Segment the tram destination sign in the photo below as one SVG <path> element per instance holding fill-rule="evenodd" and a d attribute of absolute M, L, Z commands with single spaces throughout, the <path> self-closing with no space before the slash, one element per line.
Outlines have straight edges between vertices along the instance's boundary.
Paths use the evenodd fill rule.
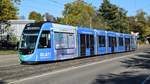
<path fill-rule="evenodd" d="M 40 30 L 40 27 L 26 27 L 26 30 Z"/>

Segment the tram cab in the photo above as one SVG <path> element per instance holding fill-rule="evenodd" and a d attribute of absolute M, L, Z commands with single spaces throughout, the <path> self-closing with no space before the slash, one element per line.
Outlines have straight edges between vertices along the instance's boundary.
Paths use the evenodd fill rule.
<path fill-rule="evenodd" d="M 47 61 L 51 61 L 67 59 L 76 57 L 77 52 L 76 47 L 76 27 L 69 26 L 65 25 L 56 24 L 48 22 L 43 22 L 41 23 L 33 23 L 27 24 L 23 31 L 21 38 L 20 44 L 19 47 L 19 57 L 21 62 L 32 62 Z"/>

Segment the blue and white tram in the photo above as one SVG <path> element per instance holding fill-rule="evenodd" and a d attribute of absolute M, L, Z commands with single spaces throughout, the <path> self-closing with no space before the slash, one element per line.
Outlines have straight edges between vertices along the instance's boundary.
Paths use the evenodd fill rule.
<path fill-rule="evenodd" d="M 69 59 L 79 57 L 83 57 L 97 55 L 114 53 L 121 52 L 129 51 L 137 49 L 136 48 L 136 37 L 129 34 L 125 34 L 109 31 L 99 30 L 87 28 L 77 27 L 66 25 L 57 24 L 49 22 L 42 22 L 38 23 L 31 23 L 26 25 L 24 29 L 22 34 L 20 43 L 19 48 L 19 58 L 21 62 L 21 63 L 28 62 L 34 63 L 37 62 L 53 61 L 60 60 Z"/>

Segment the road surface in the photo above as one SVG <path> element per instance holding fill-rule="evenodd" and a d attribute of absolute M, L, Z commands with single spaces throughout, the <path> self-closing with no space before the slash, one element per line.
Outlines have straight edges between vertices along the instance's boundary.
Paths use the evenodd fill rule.
<path fill-rule="evenodd" d="M 19 62 L 18 55 L 14 54 L 12 55 L 0 55 L 0 67 L 5 66 L 10 66 L 19 64 Z"/>
<path fill-rule="evenodd" d="M 19 65 L 20 63 L 18 56 L 18 54 L 15 54 L 11 55 L 0 55 L 0 67 L 8 66 Z M 150 48 L 150 46 L 148 45 L 144 46 L 140 46 L 137 51 L 138 52 L 139 51 L 140 52 L 146 49 L 147 51 L 147 48 Z"/>
<path fill-rule="evenodd" d="M 72 67 L 56 71 L 43 74 L 31 77 L 26 78 L 19 80 L 14 81 L 9 83 L 20 84 L 150 84 L 150 51 L 148 51 L 146 52 L 138 53 L 120 57 L 109 59 L 104 60 L 99 62 L 96 62 L 79 66 L 75 67 Z"/>

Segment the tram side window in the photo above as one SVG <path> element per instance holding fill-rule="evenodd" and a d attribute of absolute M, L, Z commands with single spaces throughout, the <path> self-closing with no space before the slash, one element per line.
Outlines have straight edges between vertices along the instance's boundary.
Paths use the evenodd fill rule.
<path fill-rule="evenodd" d="M 90 35 L 90 45 L 89 43 L 90 47 L 90 48 L 94 47 L 94 35 Z"/>
<path fill-rule="evenodd" d="M 86 35 L 86 45 L 88 49 L 90 45 L 90 38 L 89 40 L 90 36 L 91 35 Z"/>
<path fill-rule="evenodd" d="M 118 38 L 114 37 L 114 42 L 116 48 L 117 46 L 117 39 Z"/>
<path fill-rule="evenodd" d="M 121 37 L 119 37 L 119 46 L 123 46 L 123 38 Z"/>
<path fill-rule="evenodd" d="M 132 36 L 131 40 L 131 43 L 134 44 L 134 38 Z"/>
<path fill-rule="evenodd" d="M 112 37 L 108 37 L 109 47 L 113 46 L 112 45 Z"/>
<path fill-rule="evenodd" d="M 114 45 L 116 47 L 117 46 L 116 37 L 108 37 L 109 41 L 109 47 L 113 47 Z"/>
<path fill-rule="evenodd" d="M 56 49 L 64 49 L 71 48 L 75 48 L 75 40 L 74 37 L 75 39 L 74 34 L 70 33 L 69 33 L 55 32 L 55 45 Z"/>
<path fill-rule="evenodd" d="M 130 45 L 130 39 L 129 38 L 125 38 L 125 43 L 126 45 Z"/>
<path fill-rule="evenodd" d="M 50 32 L 48 31 L 42 31 L 39 42 L 38 47 L 39 48 L 50 48 L 51 47 L 50 42 Z"/>
<path fill-rule="evenodd" d="M 116 37 L 113 37 L 113 41 L 112 45 L 113 43 L 116 48 L 117 46 L 117 42 Z"/>
<path fill-rule="evenodd" d="M 99 47 L 105 47 L 105 36 L 100 36 L 97 38 L 99 38 L 98 42 L 99 40 Z"/>
<path fill-rule="evenodd" d="M 85 42 L 86 42 L 85 38 L 85 34 L 80 34 L 81 46 L 81 47 L 85 47 Z"/>
<path fill-rule="evenodd" d="M 130 37 L 128 40 L 128 44 L 130 45 Z"/>
<path fill-rule="evenodd" d="M 74 34 L 68 34 L 68 48 L 75 48 L 75 41 Z"/>

